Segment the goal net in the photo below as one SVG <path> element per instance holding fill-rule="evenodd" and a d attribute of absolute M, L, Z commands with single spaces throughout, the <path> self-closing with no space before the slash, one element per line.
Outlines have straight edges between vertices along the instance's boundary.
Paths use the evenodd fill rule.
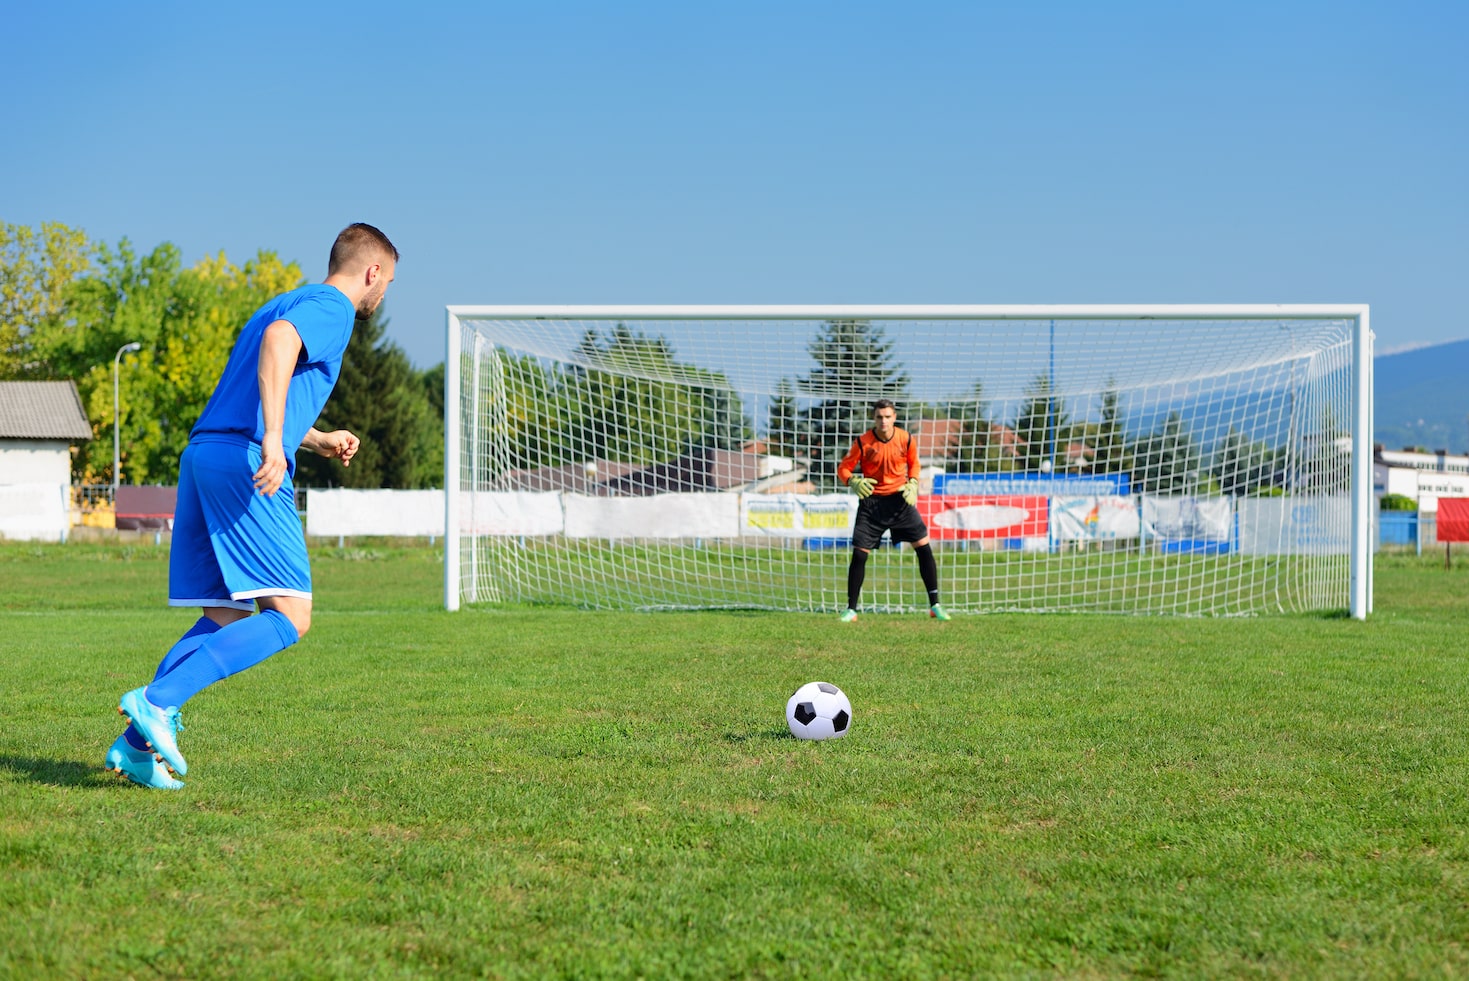
<path fill-rule="evenodd" d="M 611 609 L 748 608 L 836 613 L 844 608 L 856 498 L 837 481 L 837 463 L 871 422 L 872 401 L 889 397 L 921 460 L 919 510 L 935 546 L 943 605 L 953 613 L 1007 611 L 1206 615 L 1370 609 L 1371 338 L 1366 307 L 449 307 L 446 374 L 446 603 L 547 603 Z M 920 612 L 928 603 L 912 549 L 884 542 L 867 560 L 863 611 Z"/>

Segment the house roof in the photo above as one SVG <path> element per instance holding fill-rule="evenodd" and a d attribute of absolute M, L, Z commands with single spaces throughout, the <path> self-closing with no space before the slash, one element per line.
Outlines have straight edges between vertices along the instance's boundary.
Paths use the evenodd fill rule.
<path fill-rule="evenodd" d="M 920 459 L 936 460 L 954 456 L 960 447 L 964 426 L 962 420 L 954 419 L 930 419 L 919 422 L 912 435 Z"/>
<path fill-rule="evenodd" d="M 60 440 L 83 440 L 93 438 L 92 428 L 82 407 L 75 383 L 71 380 L 34 382 L 20 381 L 0 382 L 0 438 Z"/>

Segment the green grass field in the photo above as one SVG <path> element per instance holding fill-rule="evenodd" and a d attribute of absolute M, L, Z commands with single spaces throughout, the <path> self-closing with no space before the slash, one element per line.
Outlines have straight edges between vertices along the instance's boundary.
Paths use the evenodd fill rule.
<path fill-rule="evenodd" d="M 759 613 L 601 613 L 547 608 L 441 613 L 439 557 L 430 550 L 383 546 L 317 553 L 315 630 L 301 645 L 204 693 L 186 707 L 187 789 L 152 793 L 101 771 L 101 756 L 122 725 L 113 708 L 193 618 L 164 608 L 166 550 L 149 547 L 0 545 L 0 674 L 8 708 L 0 753 L 0 977 L 383 977 L 1425 977 L 1469 974 L 1469 681 L 1469 568 L 1443 569 L 1443 558 L 1379 557 L 1375 614 L 1365 623 L 1325 616 L 1216 619 L 991 615 L 938 624 L 917 616 L 867 616 L 855 631 L 827 616 Z M 782 717 L 787 694 L 808 679 L 839 683 L 855 704 L 850 737 L 816 745 L 789 738 Z"/>

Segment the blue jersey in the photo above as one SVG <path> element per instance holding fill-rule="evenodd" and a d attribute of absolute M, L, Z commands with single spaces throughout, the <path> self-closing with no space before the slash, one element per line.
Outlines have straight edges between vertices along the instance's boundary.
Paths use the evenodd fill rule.
<path fill-rule="evenodd" d="M 303 438 L 317 420 L 336 383 L 355 322 L 355 309 L 350 299 L 334 286 L 319 284 L 302 287 L 274 298 L 257 311 L 241 332 L 218 383 L 190 437 L 208 434 L 236 435 L 257 443 L 263 441 L 264 423 L 258 376 L 259 354 L 264 332 L 270 324 L 282 319 L 293 324 L 303 344 L 289 385 L 284 416 L 283 445 L 292 474 L 295 454 Z"/>

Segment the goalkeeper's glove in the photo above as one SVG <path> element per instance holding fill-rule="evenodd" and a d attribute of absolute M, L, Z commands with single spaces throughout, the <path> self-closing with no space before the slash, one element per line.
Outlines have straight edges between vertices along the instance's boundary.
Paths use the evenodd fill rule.
<path fill-rule="evenodd" d="M 906 482 L 901 492 L 903 499 L 909 506 L 914 506 L 918 497 L 919 483 L 916 478 L 909 478 Z"/>
<path fill-rule="evenodd" d="M 873 494 L 876 485 L 876 481 L 857 472 L 852 475 L 848 482 L 849 487 L 859 498 L 864 499 Z"/>

